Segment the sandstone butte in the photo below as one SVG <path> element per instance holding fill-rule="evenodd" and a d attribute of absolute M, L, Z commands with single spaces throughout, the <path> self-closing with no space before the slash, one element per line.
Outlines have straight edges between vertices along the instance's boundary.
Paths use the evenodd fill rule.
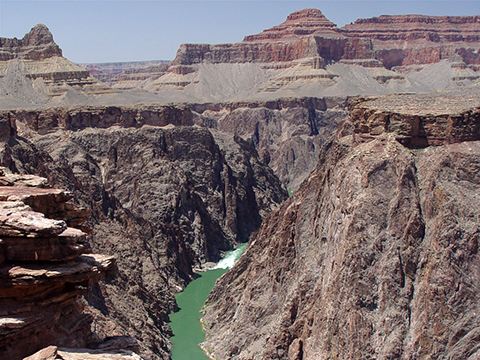
<path fill-rule="evenodd" d="M 480 104 L 478 96 L 443 96 L 438 95 L 392 95 L 375 98 L 352 98 L 349 103 L 350 117 L 337 128 L 336 135 L 322 149 L 317 167 L 296 192 L 266 219 L 259 231 L 252 237 L 245 253 L 236 265 L 218 281 L 207 299 L 203 322 L 207 336 L 203 347 L 213 359 L 477 359 L 480 353 L 478 338 L 479 281 L 480 191 Z"/>
<path fill-rule="evenodd" d="M 383 66 L 389 69 L 395 66 L 402 66 L 434 63 L 458 54 L 466 65 L 475 67 L 480 64 L 480 16 L 446 16 L 396 15 L 357 20 L 353 23 L 340 28 L 330 21 L 317 9 L 304 9 L 290 14 L 285 22 L 255 35 L 246 36 L 241 43 L 212 45 L 206 44 L 182 44 L 178 51 L 171 70 L 181 73 L 187 71 L 179 65 L 191 65 L 205 61 L 213 63 L 256 62 L 264 63 L 275 62 L 289 62 L 303 58 L 318 57 L 317 66 L 330 62 L 345 61 L 367 66 Z"/>
<path fill-rule="evenodd" d="M 73 63 L 62 56 L 62 50 L 54 41 L 53 36 L 45 24 L 37 24 L 21 39 L 0 38 L 0 79 L 3 84 L 0 88 L 0 95 L 12 95 L 24 100 L 39 101 L 39 96 L 59 96 L 69 89 L 81 90 L 87 93 L 98 93 L 110 90 L 104 86 L 99 84 L 97 80 L 91 76 L 88 71 Z M 32 83 L 34 88 L 39 89 L 45 88 L 43 95 L 41 90 L 36 93 L 31 91 Z"/>

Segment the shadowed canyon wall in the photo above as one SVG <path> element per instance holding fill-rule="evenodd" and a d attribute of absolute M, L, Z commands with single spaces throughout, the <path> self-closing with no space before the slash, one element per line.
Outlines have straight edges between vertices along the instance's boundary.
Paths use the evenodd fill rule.
<path fill-rule="evenodd" d="M 167 324 L 168 314 L 176 309 L 173 294 L 183 288 L 194 276 L 193 269 L 209 261 L 217 261 L 223 251 L 230 250 L 237 243 L 246 241 L 249 235 L 259 227 L 263 218 L 286 198 L 286 192 L 271 170 L 259 161 L 257 153 L 251 145 L 240 138 L 194 126 L 182 126 L 187 109 L 160 106 L 156 111 L 141 106 L 136 108 L 110 110 L 103 108 L 66 109 L 55 111 L 51 109 L 39 113 L 7 111 L 2 113 L 2 120 L 10 125 L 16 118 L 22 136 L 10 137 L 3 145 L 2 158 L 5 165 L 20 173 L 37 173 L 46 176 L 52 184 L 68 189 L 75 194 L 74 201 L 93 211 L 88 223 L 92 228 L 91 245 L 94 250 L 114 255 L 118 258 L 119 276 L 115 279 L 95 286 L 93 294 L 87 296 L 97 332 L 103 336 L 130 334 L 138 340 L 143 354 L 149 358 L 168 358 L 170 329 Z M 118 119 L 136 119 L 134 123 L 111 120 L 116 110 L 119 114 Z M 59 119 L 69 119 L 73 121 L 53 120 L 52 113 Z M 152 117 L 158 122 L 145 125 Z"/>

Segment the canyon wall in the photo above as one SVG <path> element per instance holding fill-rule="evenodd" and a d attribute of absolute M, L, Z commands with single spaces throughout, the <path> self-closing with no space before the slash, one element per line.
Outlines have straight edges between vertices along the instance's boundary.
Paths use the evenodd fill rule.
<path fill-rule="evenodd" d="M 321 147 L 335 132 L 336 126 L 347 116 L 346 107 L 346 98 L 284 98 L 272 101 L 263 101 L 193 104 L 189 105 L 194 115 L 193 121 L 197 124 L 228 134 L 239 136 L 252 145 L 258 153 L 264 164 L 269 166 L 284 185 L 290 190 L 297 189 L 304 179 L 309 176 L 316 165 Z"/>
<path fill-rule="evenodd" d="M 367 19 L 360 19 L 349 25 L 339 28 L 331 22 L 317 9 L 305 9 L 290 14 L 285 22 L 266 30 L 259 34 L 246 36 L 241 43 L 215 45 L 199 44 L 185 44 L 181 45 L 173 64 L 191 65 L 204 61 L 213 63 L 232 62 L 288 62 L 305 58 L 319 56 L 327 61 L 375 59 L 389 69 L 395 66 L 403 66 L 434 63 L 459 54 L 466 64 L 480 64 L 478 52 L 480 45 L 480 16 L 448 16 L 388 15 Z"/>
<path fill-rule="evenodd" d="M 260 161 L 254 147 L 240 138 L 192 125 L 192 112 L 184 107 L 160 106 L 156 108 L 142 105 L 137 107 L 116 108 L 104 107 L 11 111 L 2 112 L 0 118 L 6 123 L 16 122 L 19 134 L 3 144 L 2 163 L 18 173 L 35 173 L 47 177 L 52 184 L 70 190 L 75 196 L 74 201 L 93 212 L 87 223 L 93 229 L 89 243 L 95 251 L 115 255 L 118 260 L 119 274 L 117 278 L 93 287 L 93 293 L 86 296 L 97 333 L 102 337 L 130 335 L 138 340 L 142 355 L 151 359 L 168 359 L 171 331 L 168 325 L 168 314 L 176 310 L 174 295 L 195 277 L 194 270 L 199 269 L 207 262 L 218 260 L 223 252 L 232 249 L 237 243 L 246 241 L 251 233 L 258 229 L 263 218 L 286 198 L 286 191 L 270 169 Z"/>
<path fill-rule="evenodd" d="M 339 126 L 335 138 L 323 147 L 316 170 L 278 210 L 270 215 L 252 239 L 244 255 L 234 267 L 217 282 L 208 299 L 203 322 L 208 336 L 202 347 L 215 359 L 355 359 L 364 358 L 387 359 L 439 358 L 472 359 L 478 357 L 476 313 L 478 309 L 478 246 L 480 223 L 478 207 L 480 177 L 478 121 L 480 106 L 477 96 L 450 98 L 426 96 L 400 96 L 352 101 L 350 105 L 351 119 Z"/>

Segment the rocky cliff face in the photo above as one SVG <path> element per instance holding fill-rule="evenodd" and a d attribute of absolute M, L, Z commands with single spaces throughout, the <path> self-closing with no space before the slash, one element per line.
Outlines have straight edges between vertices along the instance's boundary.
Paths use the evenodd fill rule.
<path fill-rule="evenodd" d="M 327 61 L 376 59 L 389 69 L 395 66 L 435 63 L 459 53 L 466 64 L 477 64 L 480 59 L 477 53 L 480 46 L 480 16 L 437 17 L 433 16 L 405 15 L 382 16 L 377 18 L 361 19 L 340 29 L 331 22 L 317 9 L 306 9 L 290 14 L 285 22 L 259 34 L 246 36 L 241 44 L 203 45 L 185 44 L 179 48 L 174 64 L 192 65 L 203 61 L 214 63 L 231 62 L 289 62 L 303 58 L 319 56 Z"/>
<path fill-rule="evenodd" d="M 480 59 L 478 53 L 480 38 L 480 16 L 441 16 L 403 15 L 394 15 L 392 16 L 383 16 L 367 19 L 360 19 L 341 29 L 341 33 L 349 37 L 366 38 L 371 40 L 376 51 L 376 58 L 382 62 L 388 68 L 395 66 L 404 66 L 416 64 L 435 63 L 458 54 L 467 65 L 479 64 Z"/>
<path fill-rule="evenodd" d="M 85 232 L 73 227 L 81 225 L 90 213 L 68 201 L 73 197 L 71 193 L 57 189 L 39 188 L 46 185 L 46 179 L 33 176 L 27 176 L 8 174 L 2 167 L 0 177 L 0 182 L 6 186 L 0 186 L 0 234 L 2 238 L 0 245 L 0 298 L 2 302 L 0 313 L 0 354 L 1 358 L 21 359 L 50 344 L 67 347 L 85 347 L 98 341 L 98 335 L 91 331 L 92 316 L 84 311 L 84 304 L 81 297 L 88 292 L 90 287 L 99 281 L 116 273 L 116 265 L 114 257 L 95 254 L 84 255 L 90 251 Z"/>
<path fill-rule="evenodd" d="M 246 36 L 242 42 L 223 44 L 181 44 L 173 63 L 163 75 L 157 72 L 150 78 L 139 79 L 126 77 L 114 86 L 119 89 L 141 88 L 154 93 L 161 98 L 182 102 L 199 102 L 279 99 L 279 97 L 310 96 L 314 93 L 318 96 L 375 95 L 404 92 L 426 92 L 470 86 L 478 87 L 479 52 L 480 48 L 478 16 L 442 17 L 413 15 L 391 16 L 357 20 L 354 24 L 339 28 L 331 22 L 317 9 L 304 9 L 291 14 L 284 23 L 266 30 L 258 34 Z"/>
<path fill-rule="evenodd" d="M 58 45 L 54 42 L 52 34 L 46 26 L 42 24 L 37 24 L 20 40 L 16 38 L 11 39 L 7 38 L 0 38 L 0 61 L 6 61 L 18 58 L 22 58 L 26 60 L 42 60 L 57 56 L 62 57 L 62 52 Z"/>
<path fill-rule="evenodd" d="M 478 354 L 476 336 L 478 329 L 475 315 L 478 307 L 478 245 L 480 226 L 480 214 L 478 210 L 480 175 L 478 129 L 474 138 L 468 133 L 475 126 L 480 109 L 477 97 L 469 98 L 465 107 L 464 97 L 453 99 L 425 97 L 411 104 L 412 97 L 393 96 L 385 99 L 351 102 L 352 119 L 339 127 L 335 139 L 323 148 L 317 168 L 299 190 L 271 215 L 252 239 L 246 252 L 235 266 L 219 280 L 209 297 L 204 322 L 208 336 L 204 347 L 212 357 L 220 359 L 349 359 L 370 358 L 381 359 L 476 358 Z M 436 124 L 435 137 L 427 136 L 420 149 L 408 148 L 419 143 L 403 141 L 406 132 L 410 133 L 413 108 L 420 105 L 431 110 L 428 116 L 416 116 L 417 124 Z M 428 107 L 431 103 L 447 104 L 447 109 Z M 458 118 L 466 119 L 465 126 L 455 127 Z M 429 146 L 431 138 L 438 146 Z M 372 125 L 377 121 L 382 130 Z"/>
<path fill-rule="evenodd" d="M 336 25 L 331 22 L 317 9 L 306 9 L 290 14 L 285 22 L 281 24 L 256 35 L 246 36 L 241 43 L 213 45 L 203 44 L 182 44 L 173 63 L 173 65 L 191 65 L 205 61 L 212 63 L 253 62 L 267 63 L 272 62 L 287 62 L 304 58 L 318 56 L 317 43 L 314 38 L 308 35 L 316 34 L 324 37 L 334 43 L 345 37 L 336 31 Z"/>
<path fill-rule="evenodd" d="M 151 107 L 140 106 L 135 108 L 79 108 L 41 111 L 10 111 L 2 113 L 6 126 L 16 120 L 22 136 L 11 139 L 4 146 L 2 161 L 16 171 L 24 173 L 38 173 L 48 177 L 50 182 L 70 190 L 75 194 L 75 201 L 93 212 L 88 224 L 92 227 L 93 250 L 116 255 L 120 273 L 118 278 L 95 287 L 93 294 L 87 296 L 96 330 L 102 336 L 131 334 L 139 341 L 143 355 L 149 358 L 168 358 L 170 329 L 167 324 L 168 314 L 177 308 L 173 295 L 194 277 L 193 268 L 200 268 L 205 262 L 218 260 L 222 252 L 230 249 L 237 243 L 246 241 L 251 233 L 257 229 L 264 217 L 286 198 L 286 192 L 271 170 L 259 161 L 257 153 L 251 145 L 240 138 L 194 126 L 173 126 L 192 124 L 191 112 L 187 108 L 159 107 L 154 111 Z M 37 129 L 45 129 L 45 135 L 38 134 Z M 24 139 L 29 138 L 35 146 Z M 73 122 L 64 119 L 78 119 Z"/>
<path fill-rule="evenodd" d="M 322 144 L 335 133 L 336 125 L 347 116 L 346 107 L 346 98 L 302 98 L 300 99 L 281 99 L 263 102 L 258 101 L 246 102 L 194 104 L 189 106 L 194 112 L 194 122 L 202 126 L 215 129 L 221 132 L 239 136 L 254 146 L 264 164 L 268 165 L 288 189 L 296 189 L 311 172 L 315 168 Z"/>

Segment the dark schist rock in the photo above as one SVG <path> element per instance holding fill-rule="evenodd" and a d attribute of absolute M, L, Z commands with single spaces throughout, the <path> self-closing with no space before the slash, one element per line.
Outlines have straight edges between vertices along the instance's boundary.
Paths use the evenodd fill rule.
<path fill-rule="evenodd" d="M 91 330 L 92 316 L 85 312 L 82 296 L 86 294 L 91 286 L 108 277 L 114 276 L 117 270 L 115 259 L 111 256 L 95 254 L 84 255 L 91 251 L 86 238 L 87 234 L 68 225 L 65 219 L 58 219 L 58 214 L 62 214 L 67 206 L 70 214 L 75 214 L 76 224 L 85 221 L 89 213 L 73 204 L 65 206 L 72 197 L 70 193 L 58 189 L 33 187 L 34 184 L 44 186 L 46 179 L 30 176 L 25 184 L 25 176 L 10 174 L 7 169 L 1 168 L 0 180 L 8 176 L 2 183 L 12 183 L 12 186 L 0 186 L 0 299 L 2 305 L 0 309 L 0 357 L 14 360 L 23 358 L 53 343 L 60 346 L 83 347 L 102 341 Z M 51 215 L 57 215 L 57 219 L 50 219 Z"/>
<path fill-rule="evenodd" d="M 477 336 L 479 329 L 476 317 L 478 306 L 480 211 L 478 207 L 480 190 L 480 142 L 459 136 L 441 145 L 412 150 L 400 143 L 396 131 L 369 134 L 357 131 L 364 118 L 354 116 L 339 127 L 335 138 L 323 147 L 317 169 L 281 207 L 270 215 L 250 242 L 246 252 L 232 269 L 218 280 L 207 301 L 204 320 L 207 338 L 203 346 L 212 358 L 225 359 L 267 358 L 272 359 L 413 359 L 449 358 L 474 359 L 479 356 Z M 373 99 L 385 105 L 384 112 L 396 112 L 394 101 L 401 102 L 402 96 Z M 362 111 L 364 106 L 360 100 L 350 111 Z M 462 109 L 463 97 L 459 97 L 453 104 Z"/>
<path fill-rule="evenodd" d="M 297 189 L 315 167 L 322 144 L 335 133 L 336 125 L 347 116 L 346 108 L 347 98 L 283 98 L 273 101 L 263 101 L 193 104 L 189 105 L 195 115 L 194 120 L 196 124 L 241 137 L 255 148 L 263 162 L 270 167 L 288 189 Z"/>
<path fill-rule="evenodd" d="M 41 134 L 44 134 L 55 129 L 78 130 L 89 127 L 98 128 L 107 128 L 115 125 L 125 127 L 140 127 L 144 125 L 160 126 L 173 125 L 192 125 L 192 114 L 186 107 L 165 105 L 166 106 L 140 104 L 135 106 L 79 106 L 67 108 L 62 107 L 30 110 L 13 110 L 0 112 L 0 121 L 6 122 L 15 120 L 23 123 L 33 130 Z"/>
<path fill-rule="evenodd" d="M 278 179 L 268 167 L 261 162 L 254 147 L 241 138 L 196 126 L 181 126 L 193 121 L 192 112 L 186 107 L 170 107 L 150 112 L 147 107 L 137 106 L 132 110 L 114 109 L 109 121 L 102 120 L 111 110 L 90 107 L 60 110 L 59 116 L 78 114 L 78 119 L 99 119 L 94 121 L 78 120 L 79 127 L 64 126 L 50 120 L 56 116 L 53 110 L 46 112 L 30 112 L 46 130 L 39 134 L 34 122 L 17 123 L 21 135 L 10 139 L 5 146 L 4 157 L 18 172 L 44 174 L 52 184 L 72 191 L 74 202 L 90 210 L 92 214 L 87 223 L 92 229 L 89 241 L 93 251 L 114 255 L 118 259 L 119 273 L 117 278 L 93 286 L 93 291 L 85 296 L 89 305 L 86 309 L 94 318 L 94 326 L 100 337 L 130 335 L 139 341 L 142 356 L 152 359 L 168 359 L 169 355 L 171 330 L 168 326 L 168 314 L 176 310 L 174 293 L 179 291 L 195 276 L 193 270 L 201 267 L 205 262 L 218 260 L 223 252 L 246 240 L 260 226 L 262 219 L 287 197 L 287 193 Z M 150 125 L 145 125 L 149 116 L 159 118 Z M 27 112 L 10 112 L 12 117 L 19 116 Z M 132 122 L 122 122 L 126 117 L 137 118 Z"/>

